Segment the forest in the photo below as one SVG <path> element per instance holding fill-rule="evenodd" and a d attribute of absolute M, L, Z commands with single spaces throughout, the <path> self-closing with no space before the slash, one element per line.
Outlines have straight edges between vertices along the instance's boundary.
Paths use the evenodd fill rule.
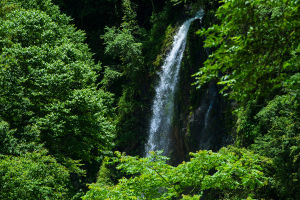
<path fill-rule="evenodd" d="M 247 199 L 298 200 L 300 196 L 300 6 L 300 0 L 0 0 L 0 200 L 123 200 L 182 199 L 186 200 Z"/>

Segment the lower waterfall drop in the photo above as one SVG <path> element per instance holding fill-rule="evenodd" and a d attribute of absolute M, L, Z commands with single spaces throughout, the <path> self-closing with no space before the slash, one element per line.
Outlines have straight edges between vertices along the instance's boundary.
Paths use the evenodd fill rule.
<path fill-rule="evenodd" d="M 198 19 L 202 20 L 204 11 L 200 9 L 194 17 L 187 20 L 183 23 L 174 37 L 172 47 L 166 58 L 162 67 L 162 70 L 159 75 L 159 82 L 155 89 L 155 96 L 153 101 L 152 110 L 152 115 L 150 123 L 149 135 L 148 140 L 145 147 L 145 155 L 149 157 L 149 152 L 151 151 L 164 150 L 164 155 L 168 155 L 170 140 L 169 134 L 172 123 L 174 111 L 174 97 L 176 85 L 177 85 L 179 72 L 182 59 L 186 44 L 186 40 L 188 31 L 191 24 L 194 20 Z"/>

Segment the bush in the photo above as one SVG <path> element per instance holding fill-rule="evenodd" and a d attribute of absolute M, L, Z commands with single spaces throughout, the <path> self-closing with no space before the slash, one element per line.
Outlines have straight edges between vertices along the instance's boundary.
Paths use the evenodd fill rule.
<path fill-rule="evenodd" d="M 20 157 L 0 155 L 0 199 L 11 200 L 36 200 L 51 199 L 55 200 L 70 199 L 69 188 L 70 184 L 69 179 L 69 173 L 67 169 L 61 165 L 57 163 L 53 157 L 46 155 L 45 151 L 41 152 L 28 153 Z"/>

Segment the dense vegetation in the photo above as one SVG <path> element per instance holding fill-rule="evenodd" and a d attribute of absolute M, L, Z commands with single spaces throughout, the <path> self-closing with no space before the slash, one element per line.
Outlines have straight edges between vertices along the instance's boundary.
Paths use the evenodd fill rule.
<path fill-rule="evenodd" d="M 37 199 L 244 199 L 300 199 L 300 65 L 299 0 L 222 0 L 164 0 L 102 0 L 98 1 L 30 0 L 1 0 L 0 6 L 0 199 L 16 200 Z M 212 53 L 203 64 L 192 66 L 199 71 L 189 78 L 200 91 L 212 81 L 217 82 L 220 91 L 230 106 L 227 112 L 233 115 L 233 123 L 228 124 L 234 143 L 214 152 L 205 149 L 191 154 L 191 159 L 176 166 L 170 165 L 167 158 L 154 151 L 150 157 L 141 158 L 146 137 L 155 80 L 166 53 L 171 45 L 174 32 L 182 21 L 196 12 L 201 6 L 205 11 L 201 29 L 197 31 L 197 36 Z"/>
<path fill-rule="evenodd" d="M 28 197 L 23 195 L 29 195 L 25 188 L 15 189 L 19 187 L 27 187 L 31 191 L 30 187 L 46 187 L 31 190 L 42 199 L 69 199 L 72 192 L 82 187 L 83 176 L 87 171 L 86 178 L 90 179 L 103 157 L 108 155 L 112 149 L 115 127 L 112 103 L 112 94 L 96 88 L 97 73 L 101 70 L 101 65 L 94 62 L 87 46 L 84 42 L 84 33 L 69 24 L 70 18 L 60 12 L 58 7 L 53 5 L 50 1 L 21 1 L 13 1 L 1 2 L 0 44 L 1 48 L 0 95 L 1 107 L 0 111 L 1 123 L 1 168 L 1 198 L 6 199 L 36 199 L 36 196 Z M 66 185 L 73 179 L 73 188 Z M 24 180 L 14 180 L 24 176 Z M 34 190 L 42 190 L 40 195 Z M 8 165 L 21 167 L 16 169 Z M 8 193 L 9 189 L 13 190 Z"/>

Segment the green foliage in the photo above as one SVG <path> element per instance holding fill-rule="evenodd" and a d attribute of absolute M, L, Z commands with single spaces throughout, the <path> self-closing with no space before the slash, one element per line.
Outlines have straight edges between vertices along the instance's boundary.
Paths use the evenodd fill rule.
<path fill-rule="evenodd" d="M 175 28 L 170 25 L 166 28 L 164 36 L 164 40 L 163 40 L 160 54 L 157 55 L 156 59 L 153 63 L 156 67 L 160 67 L 163 63 L 163 59 L 172 46 L 173 39 L 175 32 Z"/>
<path fill-rule="evenodd" d="M 216 14 L 222 24 L 215 25 L 205 30 L 200 31 L 201 35 L 206 36 L 205 47 L 217 48 L 197 74 L 197 84 L 200 86 L 212 79 L 218 79 L 218 83 L 223 86 L 223 93 L 236 100 L 242 102 L 246 102 L 262 96 L 266 99 L 272 98 L 272 94 L 282 87 L 282 81 L 299 70 L 299 40 L 300 36 L 297 30 L 299 15 L 299 5 L 296 0 L 279 1 L 281 0 L 268 1 L 256 0 L 251 1 L 229 0 L 224 0 L 222 6 L 220 6 Z"/>
<path fill-rule="evenodd" d="M 97 75 L 101 70 L 101 64 L 95 64 L 88 47 L 85 43 L 85 34 L 69 24 L 70 18 L 60 13 L 59 8 L 52 4 L 50 0 L 13 0 L 1 2 L 0 21 L 0 137 L 0 154 L 14 156 L 10 157 L 3 157 L 3 161 L 7 167 L 11 161 L 12 168 L 20 163 L 20 168 L 6 169 L 4 178 L 0 181 L 1 186 L 6 187 L 0 199 L 68 199 L 84 187 L 85 182 L 92 180 L 101 161 L 106 155 L 110 155 L 114 144 L 113 140 L 115 133 L 114 110 L 112 106 L 113 100 L 112 94 L 106 92 L 101 89 L 97 89 Z M 35 158 L 29 159 L 30 152 L 37 152 L 46 149 L 52 157 L 40 154 L 40 162 Z M 20 173 L 24 177 L 24 181 L 16 179 Z M 9 173 L 13 173 L 13 178 L 9 181 Z M 36 171 L 37 170 L 41 173 L 39 178 Z M 73 198 L 78 198 L 79 193 Z"/>
<path fill-rule="evenodd" d="M 98 36 L 104 34 L 105 30 L 104 29 L 105 26 L 113 26 L 119 24 L 122 18 L 121 13 L 121 0 L 78 0 L 74 1 L 58 0 L 52 0 L 53 3 L 59 6 L 60 10 L 67 15 L 72 17 L 72 23 L 78 28 L 85 31 L 86 35 L 85 41 L 93 53 L 93 58 L 97 61 L 102 60 L 100 61 L 106 65 L 110 64 L 110 59 L 104 55 L 104 47 L 103 40 Z"/>
<path fill-rule="evenodd" d="M 118 169 L 129 175 L 130 178 L 121 178 L 116 186 L 94 184 L 90 185 L 90 190 L 83 199 L 155 199 L 199 199 L 204 193 L 207 199 L 238 199 L 250 197 L 255 198 L 263 197 L 267 192 L 266 188 L 270 186 L 270 179 L 267 173 L 267 169 L 272 163 L 267 159 L 244 149 L 239 149 L 231 147 L 222 149 L 217 154 L 210 151 L 202 151 L 192 154 L 193 158 L 189 162 L 183 163 L 176 167 L 166 164 L 167 158 L 154 153 L 149 158 L 140 158 L 127 156 L 118 154 L 118 159 L 113 159 L 113 162 L 120 162 Z"/>
<path fill-rule="evenodd" d="M 120 149 L 133 148 L 127 143 L 133 142 L 140 133 L 135 129 L 142 129 L 139 127 L 142 120 L 138 115 L 143 115 L 143 110 L 142 112 L 144 102 L 141 99 L 145 86 L 145 79 L 144 77 L 147 70 L 144 64 L 144 58 L 142 54 L 142 45 L 141 41 L 144 36 L 143 31 L 138 25 L 136 19 L 136 14 L 134 10 L 134 4 L 129 0 L 122 0 L 123 12 L 123 20 L 120 27 L 106 27 L 106 33 L 101 37 L 104 39 L 105 49 L 105 53 L 111 57 L 113 62 L 105 71 L 104 79 L 101 82 L 104 88 L 109 88 L 106 86 L 112 86 L 108 89 L 119 92 L 116 96 L 118 99 L 118 114 L 117 119 L 118 145 Z M 140 140 L 134 142 L 140 142 Z"/>
<path fill-rule="evenodd" d="M 103 37 L 103 38 L 105 42 L 106 46 L 105 52 L 115 58 L 119 58 L 121 62 L 120 66 L 118 66 L 119 70 L 125 74 L 127 76 L 131 78 L 136 75 L 136 71 L 137 71 L 139 66 L 143 63 L 141 55 L 142 51 L 141 50 L 142 44 L 138 42 L 136 42 L 136 40 L 132 34 L 132 30 L 125 29 L 119 30 L 121 29 L 111 28 L 107 28 L 107 31 Z"/>
<path fill-rule="evenodd" d="M 300 68 L 299 51 L 299 33 L 297 29 L 299 25 L 299 2 L 295 0 L 288 0 L 282 1 L 278 0 L 270 1 L 255 0 L 251 1 L 229 0 L 224 0 L 216 14 L 220 21 L 220 25 L 214 25 L 210 28 L 201 30 L 199 34 L 206 37 L 205 46 L 215 50 L 196 75 L 198 88 L 212 79 L 217 79 L 222 88 L 222 93 L 238 103 L 235 107 L 236 121 L 236 145 L 252 148 L 258 154 L 271 158 L 275 166 L 273 172 L 274 186 L 277 190 L 274 198 L 285 199 L 299 199 L 299 170 L 300 166 L 299 159 L 299 126 L 299 91 L 300 85 L 299 72 Z"/>
<path fill-rule="evenodd" d="M 272 158 L 276 167 L 274 171 L 274 175 L 278 192 L 281 196 L 281 198 L 287 198 L 298 199 L 300 196 L 299 190 L 300 184 L 300 131 L 300 113 L 299 96 L 287 95 L 278 96 L 268 103 L 268 105 L 261 110 L 256 116 L 258 123 L 252 132 L 260 135 L 256 137 L 255 143 L 251 146 L 254 150 L 262 155 Z"/>
<path fill-rule="evenodd" d="M 298 191 L 299 186 L 300 162 L 299 158 L 300 154 L 299 120 L 300 122 L 299 101 L 299 85 L 300 81 L 299 76 L 299 72 L 285 81 L 283 90 L 289 92 L 286 94 L 277 96 L 272 100 L 267 103 L 267 105 L 258 111 L 256 111 L 258 106 L 253 102 L 248 102 L 248 104 L 236 110 L 238 120 L 237 121 L 237 131 L 236 144 L 240 146 L 249 146 L 259 154 L 266 156 L 272 159 L 274 163 L 274 184 L 277 190 L 276 194 L 282 199 L 298 199 L 300 195 Z"/>
<path fill-rule="evenodd" d="M 0 119 L 0 152 L 3 154 L 9 154 L 16 151 L 15 149 L 17 145 L 17 140 L 14 138 L 13 133 L 14 135 L 14 130 L 10 130 L 9 128 L 9 124 L 6 122 Z"/>
<path fill-rule="evenodd" d="M 112 119 L 106 117 L 111 112 L 111 108 L 106 106 L 110 103 L 111 97 L 102 91 L 97 91 L 90 89 L 82 89 L 80 90 L 74 90 L 72 95 L 64 102 L 60 102 L 47 106 L 47 115 L 36 120 L 36 122 L 41 131 L 45 133 L 41 136 L 42 140 L 47 141 L 46 146 L 50 151 L 56 155 L 62 154 L 63 156 L 68 155 L 72 158 L 81 160 L 86 163 L 95 160 L 102 160 L 104 155 L 108 155 L 109 152 L 114 144 L 112 141 L 114 137 L 113 133 L 114 131 L 114 126 L 111 121 Z"/>
<path fill-rule="evenodd" d="M 193 13 L 201 7 L 206 10 L 203 22 L 204 27 L 216 21 L 211 17 L 218 1 L 200 0 L 170 0 L 166 3 L 128 0 L 74 1 L 68 10 L 77 16 L 75 20 L 80 26 L 89 29 L 88 40 L 99 57 L 102 51 L 106 54 L 111 66 L 103 68 L 94 62 L 88 46 L 84 44 L 85 34 L 70 24 L 70 18 L 60 12 L 58 7 L 52 4 L 50 0 L 1 0 L 0 6 L 0 199 L 64 199 L 79 198 L 80 194 L 74 195 L 85 183 L 91 181 L 104 156 L 110 155 L 113 147 L 117 120 L 118 148 L 131 153 L 140 153 L 139 145 L 143 143 L 146 117 L 149 112 L 149 85 L 171 43 L 179 11 L 184 7 Z M 236 108 L 236 146 L 247 146 L 248 150 L 235 147 L 222 148 L 219 152 L 201 151 L 192 155 L 192 159 L 175 167 L 166 164 L 167 158 L 154 153 L 148 158 L 138 158 L 118 154 L 116 159 L 104 160 L 100 168 L 97 182 L 91 185 L 84 199 L 201 199 L 250 199 L 254 198 L 275 199 L 299 199 L 300 178 L 299 97 L 300 80 L 299 67 L 299 4 L 297 0 L 248 1 L 232 0 L 223 0 L 216 14 L 221 23 L 199 32 L 206 40 L 206 46 L 215 51 L 196 75 L 198 87 L 215 78 L 223 88 L 222 93 L 239 103 Z M 84 25 L 88 21 L 95 21 L 87 17 L 99 12 L 107 18 L 100 17 L 96 24 Z M 104 89 L 116 93 L 118 117 L 114 115 L 114 97 Z M 143 28 L 151 24 L 153 28 L 147 33 Z M 105 49 L 99 43 L 102 31 Z M 60 0 L 55 0 L 61 5 L 70 5 Z M 104 70 L 103 79 L 99 79 L 98 74 Z M 75 178 L 87 174 L 86 180 Z M 150 15 L 153 10 L 151 21 L 144 22 Z M 118 15 L 121 6 L 124 17 Z M 106 24 L 112 27 L 100 31 Z M 126 175 L 116 182 L 121 173 Z M 98 11 L 96 5 L 100 4 L 102 9 Z M 118 28 L 113 26 L 122 21 Z M 96 34 L 98 43 L 93 41 Z M 108 10 L 114 14 L 107 15 Z M 144 8 L 151 5 L 151 9 Z"/>
<path fill-rule="evenodd" d="M 137 26 L 136 15 L 137 17 L 136 13 L 133 8 L 134 4 L 130 1 L 132 0 L 122 0 L 123 16 L 122 20 L 123 20 L 122 26 L 124 29 L 135 30 L 133 29 L 138 28 Z"/>
<path fill-rule="evenodd" d="M 111 180 L 110 176 L 111 176 L 110 172 L 112 172 L 106 167 L 107 163 L 108 162 L 104 161 L 101 166 L 99 171 L 97 179 L 97 183 L 102 185 L 112 185 Z"/>
<path fill-rule="evenodd" d="M 28 153 L 19 157 L 11 156 L 0 156 L 0 198 L 8 200 L 19 200 L 54 199 L 52 200 L 70 199 L 69 186 L 69 173 L 67 169 L 61 165 L 57 163 L 53 157 L 46 155 L 45 151 L 40 152 Z"/>
<path fill-rule="evenodd" d="M 0 40 L 1 54 L 0 62 L 1 66 L 0 73 L 0 102 L 1 106 L 0 113 L 1 118 L 8 123 L 10 128 L 15 131 L 14 136 L 28 143 L 43 143 L 51 153 L 57 156 L 64 156 L 89 162 L 99 159 L 107 150 L 111 149 L 114 129 L 114 124 L 111 119 L 112 115 L 111 105 L 112 99 L 111 95 L 101 90 L 96 90 L 96 72 L 100 70 L 100 65 L 95 65 L 88 47 L 83 42 L 85 38 L 83 33 L 68 25 L 69 19 L 65 15 L 61 15 L 57 7 L 52 5 L 49 1 L 34 1 L 16 1 L 22 7 L 7 13 L 5 18 L 1 18 L 0 35 L 2 39 Z"/>
<path fill-rule="evenodd" d="M 7 155 L 20 155 L 25 153 L 29 151 L 31 152 L 37 150 L 41 150 L 43 147 L 43 145 L 38 143 L 34 141 L 28 142 L 25 138 L 18 138 L 16 137 L 17 133 L 16 129 L 11 129 L 8 123 L 0 119 L 0 154 Z M 28 132 L 26 135 L 28 136 Z"/>
<path fill-rule="evenodd" d="M 1 18 L 5 17 L 6 14 L 17 8 L 17 5 L 12 2 L 11 2 L 8 0 L 2 0 L 0 3 L 0 16 Z"/>
<path fill-rule="evenodd" d="M 142 50 L 142 43 L 138 42 L 136 36 L 140 36 L 141 30 L 138 26 L 136 20 L 136 14 L 132 8 L 132 4 L 130 0 L 123 0 L 123 21 L 119 28 L 112 27 L 110 28 L 106 27 L 106 33 L 101 37 L 104 39 L 105 49 L 105 53 L 111 56 L 115 59 L 119 59 L 119 64 L 116 68 L 126 76 L 130 78 L 135 78 L 136 72 L 143 63 Z"/>
<path fill-rule="evenodd" d="M 62 25 L 63 24 L 67 24 L 71 21 L 70 18 L 60 12 L 59 7 L 53 4 L 51 0 L 7 0 L 5 1 L 9 4 L 7 5 L 12 4 L 18 7 L 18 8 L 22 8 L 26 10 L 32 10 L 30 9 L 39 10 L 44 12 L 48 15 L 52 17 L 49 17 L 54 21 Z"/>
<path fill-rule="evenodd" d="M 104 72 L 104 76 L 100 83 L 101 84 L 103 88 L 107 89 L 112 88 L 114 83 L 118 81 L 117 80 L 121 78 L 122 77 L 122 73 L 119 72 L 114 70 L 109 67 L 106 67 Z"/>
<path fill-rule="evenodd" d="M 170 6 L 165 6 L 163 10 L 161 12 L 153 13 L 150 20 L 152 26 L 151 29 L 147 35 L 148 36 L 148 40 L 143 43 L 146 52 L 145 59 L 149 66 L 150 70 L 150 75 L 155 74 L 157 71 L 157 67 L 160 67 L 163 61 L 163 58 L 171 46 L 170 41 L 172 43 L 175 29 L 175 27 L 172 22 L 176 21 L 172 15 L 172 10 Z M 152 61 L 155 60 L 154 62 Z"/>

